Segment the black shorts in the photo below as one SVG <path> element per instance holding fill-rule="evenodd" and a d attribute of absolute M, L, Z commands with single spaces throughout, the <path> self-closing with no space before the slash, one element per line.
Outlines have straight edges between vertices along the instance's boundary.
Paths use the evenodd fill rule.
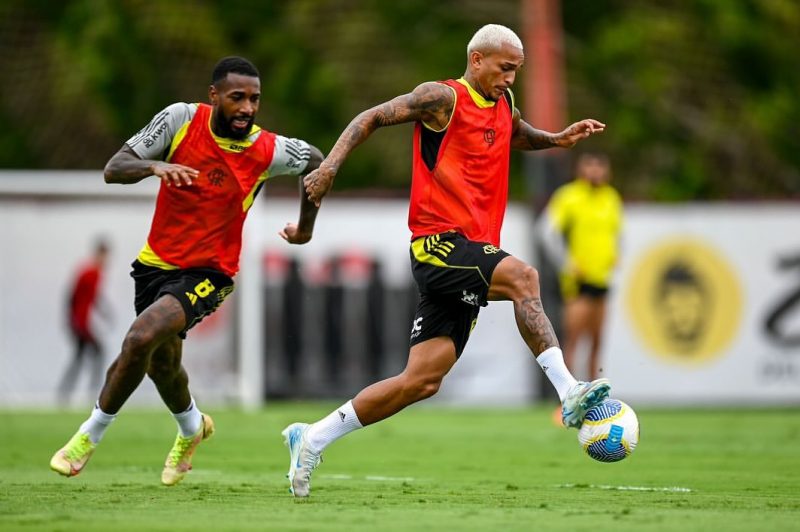
<path fill-rule="evenodd" d="M 578 294 L 581 296 L 586 296 L 594 300 L 599 300 L 605 298 L 609 290 L 607 286 L 601 286 L 583 282 L 579 282 L 578 287 Z"/>
<path fill-rule="evenodd" d="M 461 234 L 451 231 L 416 239 L 412 242 L 410 252 L 412 272 L 420 293 L 420 300 L 413 322 L 410 341 L 412 346 L 434 337 L 445 336 L 452 338 L 456 348 L 456 355 L 460 356 L 476 323 L 480 307 L 487 305 L 487 297 L 493 271 L 499 263 L 508 253 L 490 244 L 469 241 Z"/>
<path fill-rule="evenodd" d="M 230 277 L 217 270 L 204 268 L 166 270 L 145 265 L 137 260 L 132 263 L 131 277 L 135 280 L 135 309 L 137 316 L 164 294 L 170 294 L 177 298 L 184 310 L 186 317 L 186 326 L 178 335 L 185 339 L 187 331 L 202 320 L 206 316 L 214 312 L 234 289 L 234 282 Z"/>

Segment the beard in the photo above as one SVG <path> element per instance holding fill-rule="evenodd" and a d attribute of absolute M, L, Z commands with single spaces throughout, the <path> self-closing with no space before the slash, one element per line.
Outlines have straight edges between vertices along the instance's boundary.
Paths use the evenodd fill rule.
<path fill-rule="evenodd" d="M 234 120 L 242 117 L 227 117 L 220 107 L 215 111 L 214 120 L 217 132 L 215 132 L 218 136 L 235 140 L 244 140 L 250 133 L 254 124 L 254 117 L 247 118 L 247 125 L 243 128 L 237 128 L 232 125 Z"/>

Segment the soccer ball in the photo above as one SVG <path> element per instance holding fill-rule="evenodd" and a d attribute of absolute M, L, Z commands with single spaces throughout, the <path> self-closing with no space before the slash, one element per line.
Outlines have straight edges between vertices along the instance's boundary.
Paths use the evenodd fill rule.
<path fill-rule="evenodd" d="M 617 462 L 629 456 L 635 449 L 639 439 L 639 425 L 637 417 L 632 408 L 625 403 L 616 399 L 608 398 L 587 411 L 581 427 L 578 433 L 578 439 L 583 449 L 591 458 L 603 462 Z"/>

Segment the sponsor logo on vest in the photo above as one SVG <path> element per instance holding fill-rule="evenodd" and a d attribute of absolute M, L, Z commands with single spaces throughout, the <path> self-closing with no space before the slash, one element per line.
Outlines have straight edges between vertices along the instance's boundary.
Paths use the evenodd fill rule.
<path fill-rule="evenodd" d="M 487 144 L 492 145 L 495 141 L 495 130 L 493 129 L 487 129 L 484 133 L 484 139 Z"/>

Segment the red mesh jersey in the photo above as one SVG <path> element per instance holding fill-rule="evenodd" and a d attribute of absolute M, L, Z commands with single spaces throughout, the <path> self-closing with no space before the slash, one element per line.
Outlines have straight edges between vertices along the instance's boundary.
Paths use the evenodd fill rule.
<path fill-rule="evenodd" d="M 457 97 L 450 123 L 443 133 L 431 132 L 419 121 L 415 127 L 413 153 L 413 170 L 409 216 L 409 227 L 413 234 L 412 239 L 451 230 L 459 232 L 471 241 L 487 242 L 499 247 L 500 233 L 507 203 L 509 165 L 512 125 L 512 110 L 506 97 L 491 105 L 479 96 L 474 99 L 465 85 L 455 79 L 442 82 L 454 89 Z"/>
<path fill-rule="evenodd" d="M 162 261 L 180 268 L 201 267 L 215 268 L 232 277 L 237 272 L 241 247 L 243 224 L 259 183 L 259 177 L 267 171 L 272 160 L 274 147 L 274 134 L 263 130 L 255 142 L 239 152 L 226 152 L 218 146 L 210 130 L 210 105 L 200 103 L 184 137 L 170 158 L 170 162 L 189 166 L 201 172 L 192 186 L 167 186 L 162 182 L 148 240 L 149 246 Z"/>

